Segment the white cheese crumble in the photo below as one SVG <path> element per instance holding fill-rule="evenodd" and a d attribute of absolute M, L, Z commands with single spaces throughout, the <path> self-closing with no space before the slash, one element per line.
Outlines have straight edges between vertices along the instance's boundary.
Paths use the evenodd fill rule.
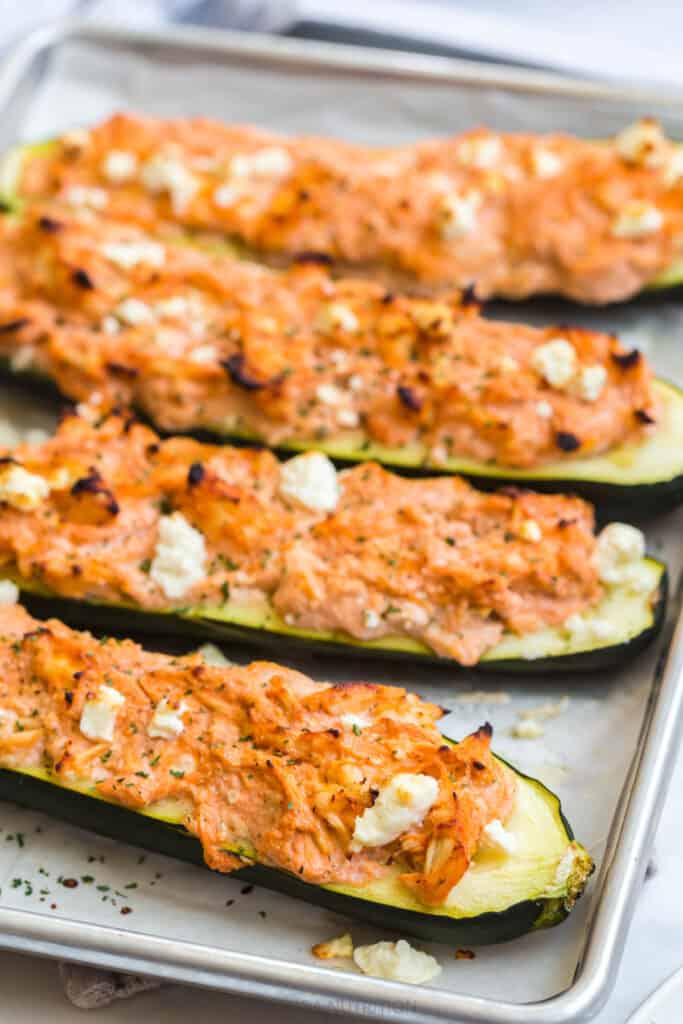
<path fill-rule="evenodd" d="M 579 397 L 588 402 L 594 402 L 599 398 L 607 382 L 607 369 L 603 366 L 598 364 L 584 367 L 579 372 L 576 383 L 577 391 Z"/>
<path fill-rule="evenodd" d="M 536 177 L 543 179 L 548 179 L 556 176 L 560 174 L 564 168 L 564 162 L 560 156 L 548 148 L 541 146 L 537 146 L 532 150 L 531 157 L 532 168 Z"/>
<path fill-rule="evenodd" d="M 185 296 L 172 296 L 165 299 L 158 300 L 154 305 L 155 309 L 159 316 L 170 318 L 181 318 L 185 316 L 190 312 L 191 304 Z"/>
<path fill-rule="evenodd" d="M 359 425 L 360 419 L 358 412 L 352 409 L 340 409 L 337 414 L 337 421 L 340 426 L 347 428 L 354 428 Z"/>
<path fill-rule="evenodd" d="M 564 630 L 568 633 L 573 644 L 582 647 L 589 647 L 596 641 L 608 641 L 616 637 L 619 628 L 611 621 L 590 616 L 585 617 L 579 613 L 575 613 L 567 619 L 563 625 Z"/>
<path fill-rule="evenodd" d="M 222 209 L 228 208 L 234 205 L 238 200 L 242 194 L 240 190 L 228 184 L 222 184 L 215 189 L 213 193 L 213 201 L 216 206 Z"/>
<path fill-rule="evenodd" d="M 541 541 L 543 536 L 542 531 L 539 525 L 535 520 L 527 519 L 522 522 L 519 531 L 519 535 L 522 539 L 533 543 L 537 543 Z"/>
<path fill-rule="evenodd" d="M 178 214 L 183 213 L 193 198 L 199 187 L 199 181 L 187 168 L 183 162 L 174 153 L 166 152 L 158 152 L 148 159 L 142 167 L 140 176 L 142 183 L 146 189 L 154 194 L 167 192 L 170 198 L 173 211 Z"/>
<path fill-rule="evenodd" d="M 532 368 L 553 387 L 559 389 L 565 388 L 572 382 L 577 370 L 577 357 L 575 348 L 567 339 L 557 337 L 536 347 L 532 355 Z"/>
<path fill-rule="evenodd" d="M 372 720 L 369 716 L 358 713 L 346 713 L 340 716 L 340 721 L 346 726 L 351 729 L 363 729 L 372 725 Z"/>
<path fill-rule="evenodd" d="M 0 606 L 6 606 L 16 604 L 19 599 L 19 590 L 16 584 L 12 581 L 8 579 L 2 579 L 0 582 Z"/>
<path fill-rule="evenodd" d="M 319 943 L 312 947 L 311 953 L 319 959 L 348 958 L 352 958 L 354 949 L 351 933 L 346 933 L 322 943 Z"/>
<path fill-rule="evenodd" d="M 642 531 L 628 524 L 614 522 L 607 525 L 600 533 L 597 540 L 597 556 L 598 572 L 601 582 L 608 584 L 620 584 L 628 581 L 632 574 L 634 566 L 638 565 L 645 555 L 645 538 Z"/>
<path fill-rule="evenodd" d="M 150 577 L 170 599 L 180 599 L 205 576 L 206 552 L 204 536 L 190 524 L 181 513 L 176 512 L 170 515 L 161 517 L 159 523 L 158 538 L 154 557 L 149 572 Z"/>
<path fill-rule="evenodd" d="M 519 364 L 517 360 L 507 355 L 501 357 L 499 364 L 499 368 L 501 372 L 508 373 L 516 373 L 519 369 Z"/>
<path fill-rule="evenodd" d="M 230 667 L 233 663 L 227 659 L 221 650 L 214 644 L 208 643 L 203 645 L 199 648 L 197 653 L 201 655 L 206 664 L 216 667 Z"/>
<path fill-rule="evenodd" d="M 64 197 L 67 204 L 76 207 L 89 207 L 97 210 L 101 210 L 106 206 L 108 199 L 107 192 L 103 189 L 96 187 L 90 187 L 79 185 L 73 185 L 67 189 Z"/>
<path fill-rule="evenodd" d="M 92 740 L 104 740 L 109 742 L 113 740 L 118 709 L 125 703 L 125 698 L 117 689 L 101 683 L 97 696 L 84 702 L 79 728 L 83 735 Z"/>
<path fill-rule="evenodd" d="M 28 511 L 36 509 L 48 495 L 50 491 L 49 485 L 43 477 L 29 472 L 21 466 L 13 464 L 8 464 L 0 472 L 0 502 L 4 502 L 17 509 L 24 511 Z"/>
<path fill-rule="evenodd" d="M 131 326 L 135 326 L 153 322 L 155 319 L 154 313 L 151 307 L 143 301 L 132 297 L 130 297 L 121 301 L 117 306 L 114 311 L 119 320 Z"/>
<path fill-rule="evenodd" d="M 358 392 L 362 390 L 364 386 L 364 382 L 363 377 L 359 374 L 353 374 L 348 381 L 348 386 L 351 391 Z"/>
<path fill-rule="evenodd" d="M 111 315 L 105 315 L 102 320 L 101 325 L 102 331 L 109 336 L 114 336 L 120 333 L 120 324 L 117 318 Z"/>
<path fill-rule="evenodd" d="M 104 256 L 116 265 L 125 270 L 131 269 L 140 264 L 147 264 L 155 268 L 161 268 L 165 261 L 165 249 L 160 243 L 144 239 L 132 241 L 110 242 L 103 245 L 101 250 Z"/>
<path fill-rule="evenodd" d="M 545 419 L 551 419 L 554 412 L 553 407 L 547 400 L 542 400 L 537 402 L 535 408 L 537 415 Z"/>
<path fill-rule="evenodd" d="M 542 726 L 536 721 L 532 719 L 520 721 L 514 724 L 510 731 L 513 737 L 521 739 L 534 739 L 542 737 L 544 733 Z"/>
<path fill-rule="evenodd" d="M 381 623 L 381 617 L 377 612 L 371 609 L 367 609 L 364 613 L 364 621 L 366 629 L 377 629 Z"/>
<path fill-rule="evenodd" d="M 485 846 L 489 845 L 509 855 L 515 853 L 518 847 L 517 837 L 511 832 L 507 830 L 499 819 L 494 819 L 483 828 Z"/>
<path fill-rule="evenodd" d="M 481 204 L 481 196 L 479 192 L 472 190 L 463 194 L 450 194 L 443 197 L 440 213 L 441 231 L 442 237 L 448 240 L 462 237 L 473 232 L 477 225 L 478 217 L 478 210 Z"/>
<path fill-rule="evenodd" d="M 326 405 L 335 406 L 340 404 L 344 399 L 344 395 L 342 391 L 334 385 L 330 384 L 320 384 L 316 390 L 316 396 L 320 402 Z"/>
<path fill-rule="evenodd" d="M 441 971 L 441 967 L 435 958 L 429 954 L 415 949 L 403 938 L 395 942 L 381 941 L 372 945 L 357 947 L 353 953 L 353 961 L 365 975 L 412 984 L 423 984 L 435 978 Z"/>
<path fill-rule="evenodd" d="M 656 233 L 662 228 L 664 221 L 663 215 L 657 206 L 647 200 L 632 200 L 627 203 L 612 224 L 612 233 L 615 237 L 629 239 L 641 238 Z"/>
<path fill-rule="evenodd" d="M 343 303 L 333 302 L 322 307 L 316 320 L 316 327 L 325 332 L 337 331 L 354 332 L 359 329 L 359 322 L 353 310 Z"/>
<path fill-rule="evenodd" d="M 458 159 L 462 164 L 479 169 L 493 169 L 499 161 L 503 153 L 503 146 L 499 137 L 492 135 L 490 136 L 476 136 L 462 140 L 458 146 L 457 153 Z"/>
<path fill-rule="evenodd" d="M 383 846 L 392 842 L 407 830 L 420 824 L 438 797 L 439 790 L 438 781 L 431 776 L 422 774 L 399 773 L 382 788 L 373 805 L 356 818 L 350 850 L 357 852 L 363 848 Z"/>
<path fill-rule="evenodd" d="M 523 720 L 543 721 L 557 717 L 566 712 L 570 703 L 570 699 L 568 695 L 564 695 L 556 701 L 550 701 L 532 708 L 523 710 L 519 714 L 519 718 Z"/>
<path fill-rule="evenodd" d="M 293 166 L 293 160 L 287 151 L 281 147 L 267 147 L 249 154 L 238 154 L 231 159 L 230 166 L 230 173 L 236 177 L 275 178 L 284 176 L 290 172 Z"/>
<path fill-rule="evenodd" d="M 175 708 L 169 705 L 168 699 L 164 697 L 157 704 L 147 730 L 148 735 L 152 738 L 174 739 L 181 735 L 185 727 L 182 716 L 184 712 L 188 710 L 187 704 L 183 700 Z"/>
<path fill-rule="evenodd" d="M 665 159 L 668 146 L 667 140 L 658 121 L 652 118 L 642 118 L 625 128 L 615 136 L 614 144 L 619 155 L 629 163 L 650 168 L 661 166 Z"/>
<path fill-rule="evenodd" d="M 279 491 L 284 497 L 296 501 L 312 510 L 333 511 L 338 505 L 340 490 L 335 467 L 328 457 L 319 452 L 308 452 L 290 459 L 281 466 Z"/>
<path fill-rule="evenodd" d="M 679 180 L 683 175 L 683 147 L 677 145 L 671 151 L 665 166 L 663 175 L 665 186 L 671 187 L 677 184 Z"/>
<path fill-rule="evenodd" d="M 189 356 L 190 361 L 199 364 L 209 364 L 217 362 L 219 354 L 217 348 L 210 344 L 207 344 L 199 346 L 192 351 Z"/>
<path fill-rule="evenodd" d="M 138 161 L 135 153 L 123 150 L 110 150 L 104 158 L 102 165 L 102 172 L 105 178 L 112 184 L 121 184 L 131 180 L 135 175 L 137 171 Z"/>

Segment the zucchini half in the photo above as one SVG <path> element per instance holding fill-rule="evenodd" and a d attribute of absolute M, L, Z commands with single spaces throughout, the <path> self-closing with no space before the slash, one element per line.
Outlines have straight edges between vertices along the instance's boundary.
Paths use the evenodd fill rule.
<path fill-rule="evenodd" d="M 290 873 L 256 863 L 239 870 L 234 877 L 290 895 L 330 910 L 395 932 L 429 941 L 478 945 L 508 941 L 535 929 L 557 925 L 569 914 L 594 868 L 587 851 L 576 842 L 556 796 L 536 780 L 516 772 L 518 784 L 517 804 L 505 827 L 517 837 L 517 851 L 507 857 L 488 849 L 477 854 L 465 876 L 450 894 L 446 905 L 433 909 L 418 903 L 398 879 L 398 871 L 363 887 L 310 884 Z M 25 771 L 0 769 L 0 797 L 47 813 L 66 822 L 156 852 L 204 866 L 201 843 L 182 826 L 184 808 L 178 802 L 167 800 L 138 813 L 104 801 L 90 784 L 67 783 L 42 770 Z M 248 863 L 242 851 L 235 851 Z"/>
<path fill-rule="evenodd" d="M 369 641 L 359 640 L 340 632 L 317 632 L 288 625 L 265 599 L 258 604 L 242 605 L 230 600 L 218 607 L 178 608 L 165 612 L 150 612 L 128 605 L 89 602 L 63 597 L 50 591 L 37 581 L 5 572 L 21 588 L 23 604 L 38 618 L 57 617 L 75 627 L 93 628 L 116 633 L 176 635 L 225 643 L 229 641 L 247 642 L 280 655 L 285 651 L 346 655 L 352 653 L 453 667 L 459 663 L 437 654 L 421 642 L 407 636 L 389 636 Z M 531 674 L 602 670 L 628 662 L 652 641 L 664 622 L 668 592 L 668 577 L 665 565 L 653 559 L 643 559 L 643 571 L 650 585 L 637 592 L 623 586 L 612 587 L 584 619 L 614 623 L 617 631 L 615 638 L 579 641 L 569 636 L 559 627 L 551 627 L 523 636 L 507 633 L 471 670 Z"/>

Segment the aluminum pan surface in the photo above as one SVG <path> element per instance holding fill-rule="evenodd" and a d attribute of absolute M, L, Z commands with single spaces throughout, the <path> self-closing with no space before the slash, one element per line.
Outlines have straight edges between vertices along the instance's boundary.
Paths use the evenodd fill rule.
<path fill-rule="evenodd" d="M 465 673 L 433 673 L 328 659 L 295 664 L 323 678 L 366 675 L 401 682 L 458 709 L 448 726 L 454 736 L 489 716 L 497 726 L 496 748 L 519 766 L 540 775 L 562 795 L 568 815 L 599 861 L 611 862 L 566 926 L 504 946 L 479 949 L 476 961 L 456 963 L 447 947 L 433 947 L 445 969 L 434 988 L 409 989 L 314 965 L 309 953 L 311 943 L 334 934 L 343 922 L 311 907 L 294 914 L 291 900 L 259 890 L 242 896 L 238 883 L 151 856 L 140 866 L 137 851 L 96 839 L 25 812 L 3 810 L 5 834 L 26 836 L 23 849 L 14 840 L 0 846 L 0 923 L 8 946 L 76 957 L 199 983 L 389 1020 L 556 1021 L 585 1019 L 607 992 L 624 938 L 624 925 L 642 877 L 642 845 L 651 828 L 658 801 L 652 788 L 670 755 L 681 691 L 677 659 L 665 679 L 651 736 L 631 793 L 632 812 L 607 833 L 648 706 L 655 653 L 618 676 L 541 682 L 528 686 L 487 677 L 485 688 L 513 693 L 510 704 L 472 707 L 449 700 L 449 694 L 482 686 Z M 334 47 L 176 30 L 147 36 L 138 45 L 119 33 L 57 29 L 47 59 L 31 60 L 28 51 L 5 66 L 1 144 L 42 136 L 95 119 L 122 105 L 162 114 L 207 114 L 283 130 L 328 132 L 368 141 L 399 141 L 485 122 L 501 128 L 564 128 L 596 136 L 608 133 L 635 114 L 654 110 L 652 97 L 639 98 L 574 82 L 555 84 L 553 76 L 466 66 L 456 62 L 343 49 L 333 65 Z M 681 314 L 673 302 L 652 299 L 619 311 L 581 311 L 583 322 L 620 329 L 649 352 L 662 371 L 675 377 Z M 549 725 L 543 741 L 515 741 L 505 734 L 520 709 L 570 692 L 570 711 Z M 665 554 L 678 575 L 680 515 L 652 525 L 648 532 L 652 549 Z M 550 320 L 580 317 L 564 304 L 535 303 L 514 315 Z M 683 135 L 683 107 L 666 103 L 669 129 Z M 96 881 L 68 890 L 54 883 L 60 872 L 66 877 L 94 876 Z M 589 927 L 593 936 L 576 981 L 572 986 Z M 13 888 L 14 878 L 35 880 L 34 895 L 28 898 L 24 882 Z M 369 930 L 353 928 L 358 941 L 380 937 Z M 48 912 L 35 895 L 49 887 Z M 135 911 L 122 919 L 123 903 Z"/>

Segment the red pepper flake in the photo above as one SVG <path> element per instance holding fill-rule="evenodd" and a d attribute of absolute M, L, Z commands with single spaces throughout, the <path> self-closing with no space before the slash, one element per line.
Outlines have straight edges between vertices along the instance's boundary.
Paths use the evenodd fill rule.
<path fill-rule="evenodd" d="M 635 415 L 636 419 L 641 423 L 645 425 L 650 425 L 656 423 L 656 418 L 651 415 L 647 410 L 643 409 L 635 409 Z"/>
<path fill-rule="evenodd" d="M 129 906 L 123 906 L 120 911 L 121 915 L 127 915 L 131 913 L 132 913 L 132 908 Z"/>
<path fill-rule="evenodd" d="M 30 319 L 26 317 L 20 317 L 0 325 L 0 334 L 13 333 L 29 325 Z"/>
<path fill-rule="evenodd" d="M 247 895 L 253 892 L 254 886 L 252 885 L 245 885 L 241 890 L 241 895 Z"/>
<path fill-rule="evenodd" d="M 67 888 L 72 889 L 76 888 L 79 884 L 77 879 L 73 878 L 66 878 L 62 880 L 62 885 Z"/>
<path fill-rule="evenodd" d="M 246 390 L 261 390 L 266 387 L 266 382 L 251 376 L 246 367 L 246 361 L 243 353 L 235 353 L 220 363 L 228 373 L 232 381 L 238 386 Z"/>
<path fill-rule="evenodd" d="M 187 480 L 190 487 L 197 485 L 204 479 L 205 473 L 204 466 L 198 462 L 191 463 L 188 473 Z"/>
<path fill-rule="evenodd" d="M 62 229 L 62 224 L 54 219 L 47 216 L 41 216 L 38 221 L 38 225 L 39 229 L 47 233 L 55 233 Z"/>
<path fill-rule="evenodd" d="M 85 290 L 94 290 L 95 285 L 91 277 L 88 272 L 81 268 L 77 268 L 72 273 L 72 282 L 78 287 Z"/>
<path fill-rule="evenodd" d="M 455 960 L 471 960 L 475 959 L 475 955 L 474 951 L 465 948 L 461 948 L 456 950 L 455 955 Z"/>

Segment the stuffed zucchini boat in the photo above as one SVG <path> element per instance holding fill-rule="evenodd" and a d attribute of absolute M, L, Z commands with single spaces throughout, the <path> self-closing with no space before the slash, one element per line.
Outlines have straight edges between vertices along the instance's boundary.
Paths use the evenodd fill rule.
<path fill-rule="evenodd" d="M 20 447 L 0 459 L 0 566 L 18 582 L 33 608 L 45 608 L 81 625 L 99 620 L 108 629 L 168 631 L 171 614 L 174 628 L 196 636 L 241 637 L 282 649 L 286 643 L 324 651 L 356 651 L 526 672 L 603 667 L 626 660 L 653 638 L 663 618 L 667 586 L 664 566 L 646 557 L 643 533 L 629 525 L 611 522 L 596 538 L 592 508 L 580 498 L 520 491 L 481 493 L 456 476 L 418 480 L 393 475 L 374 463 L 338 472 L 324 454 L 311 451 L 281 464 L 270 452 L 208 445 L 186 438 L 162 439 L 126 415 L 110 414 L 95 421 L 73 414 L 64 419 L 54 439 Z"/>
<path fill-rule="evenodd" d="M 39 621 L 11 601 L 11 583 L 3 582 L 0 612 L 0 795 L 105 834 L 240 876 L 345 914 L 426 939 L 478 943 L 500 942 L 563 920 L 581 893 L 593 868 L 589 855 L 574 839 L 555 795 L 491 754 L 489 724 L 456 744 L 443 736 L 437 725 L 444 710 L 398 688 L 369 683 L 325 684 L 267 661 L 236 668 L 209 662 L 201 653 L 180 658 L 148 652 L 129 641 L 97 640 L 90 634 L 73 632 L 57 620 Z"/>
<path fill-rule="evenodd" d="M 680 240 L 683 223 L 683 155 L 654 119 L 642 119 L 607 141 L 589 141 L 565 135 L 521 135 L 479 129 L 457 136 L 395 147 L 368 147 L 322 138 L 284 138 L 246 127 L 227 126 L 205 119 L 164 121 L 143 116 L 117 115 L 85 131 L 72 132 L 51 143 L 17 148 L 6 157 L 2 178 L 6 197 L 31 200 L 50 197 L 79 205 L 91 205 L 154 228 L 171 225 L 220 233 L 261 259 L 285 262 L 309 251 L 345 270 L 374 276 L 394 287 L 419 287 L 429 292 L 476 284 L 479 295 L 518 299 L 541 293 L 561 294 L 585 303 L 605 303 L 626 299 L 647 287 L 670 284 L 681 259 Z"/>
<path fill-rule="evenodd" d="M 71 399 L 133 405 L 164 432 L 205 432 L 259 442 L 285 450 L 315 447 L 342 461 L 379 460 L 404 472 L 459 472 L 481 482 L 525 481 L 546 489 L 573 489 L 611 506 L 657 508 L 680 501 L 683 494 L 683 395 L 675 387 L 656 380 L 639 350 L 626 351 L 614 336 L 567 326 L 542 328 L 487 320 L 465 295 L 438 302 L 389 293 L 371 280 L 333 280 L 325 269 L 309 262 L 287 272 L 277 272 L 215 252 L 151 238 L 142 229 L 90 213 L 87 218 L 42 207 L 0 230 L 0 272 L 4 295 L 0 311 L 0 354 L 15 372 L 44 374 Z"/>

